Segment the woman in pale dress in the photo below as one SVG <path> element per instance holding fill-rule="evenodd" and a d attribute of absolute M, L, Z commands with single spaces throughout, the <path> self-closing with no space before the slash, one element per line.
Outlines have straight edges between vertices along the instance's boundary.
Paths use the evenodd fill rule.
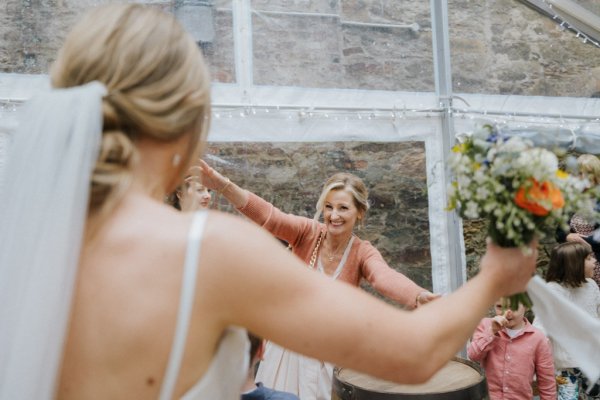
<path fill-rule="evenodd" d="M 523 290 L 535 269 L 535 244 L 529 257 L 518 249 L 502 249 L 489 244 L 480 273 L 455 292 L 413 312 L 398 310 L 353 287 L 307 270 L 304 263 L 284 249 L 270 234 L 241 218 L 213 211 L 180 213 L 162 200 L 173 191 L 205 144 L 210 112 L 210 81 L 198 46 L 172 17 L 152 7 L 135 4 L 112 4 L 94 9 L 82 18 L 68 36 L 51 71 L 52 90 L 31 100 L 24 108 L 24 117 L 12 140 L 0 196 L 0 322 L 0 399 L 29 399 L 238 399 L 245 374 L 245 332 L 232 326 L 242 326 L 293 351 L 394 381 L 408 383 L 423 382 L 443 366 L 464 344 L 483 315 L 496 298 Z"/>

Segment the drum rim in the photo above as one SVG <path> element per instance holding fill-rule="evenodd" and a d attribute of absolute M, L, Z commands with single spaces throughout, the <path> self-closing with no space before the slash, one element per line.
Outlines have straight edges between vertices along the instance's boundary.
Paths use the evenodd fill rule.
<path fill-rule="evenodd" d="M 428 396 L 442 396 L 446 394 L 451 395 L 460 390 L 476 390 L 483 384 L 487 391 L 487 380 L 483 368 L 477 363 L 470 360 L 458 357 L 454 357 L 449 361 L 455 361 L 469 366 L 479 372 L 480 379 L 470 385 L 458 388 L 453 392 L 438 392 L 416 393 L 406 393 L 372 390 L 368 390 L 364 388 L 338 379 L 339 370 L 345 369 L 342 367 L 334 367 L 333 380 L 333 390 L 339 388 L 343 389 L 344 386 L 351 387 L 353 391 L 362 394 L 375 395 L 382 399 L 393 396 L 398 397 L 399 395 L 403 395 L 403 399 L 420 398 Z"/>

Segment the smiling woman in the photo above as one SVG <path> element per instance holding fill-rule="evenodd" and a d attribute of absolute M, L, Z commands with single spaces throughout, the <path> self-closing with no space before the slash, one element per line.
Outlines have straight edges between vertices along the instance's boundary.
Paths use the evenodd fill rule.
<path fill-rule="evenodd" d="M 359 239 L 354 233 L 355 226 L 362 223 L 369 208 L 368 191 L 363 181 L 355 175 L 348 173 L 336 173 L 324 183 L 318 202 L 317 200 L 315 219 L 285 213 L 258 196 L 241 188 L 202 161 L 200 165 L 202 184 L 223 194 L 239 211 L 278 238 L 290 244 L 293 252 L 311 268 L 335 280 L 339 280 L 357 287 L 364 278 L 382 295 L 410 308 L 429 302 L 437 297 L 388 265 L 378 250 L 367 241 Z M 330 398 L 333 372 L 333 365 L 297 354 L 269 342 L 257 375 L 257 380 L 274 389 L 294 393 L 304 400 Z M 322 214 L 323 222 L 318 221 Z"/>

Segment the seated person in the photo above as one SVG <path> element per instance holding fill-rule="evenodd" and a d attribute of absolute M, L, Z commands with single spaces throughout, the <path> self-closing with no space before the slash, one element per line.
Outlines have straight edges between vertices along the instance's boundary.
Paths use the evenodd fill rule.
<path fill-rule="evenodd" d="M 246 381 L 242 389 L 241 400 L 300 400 L 297 396 L 291 393 L 278 391 L 264 387 L 262 383 L 254 381 L 256 369 L 259 362 L 262 358 L 265 350 L 265 341 L 261 338 L 254 335 L 248 332 L 248 337 L 250 341 L 250 364 Z"/>

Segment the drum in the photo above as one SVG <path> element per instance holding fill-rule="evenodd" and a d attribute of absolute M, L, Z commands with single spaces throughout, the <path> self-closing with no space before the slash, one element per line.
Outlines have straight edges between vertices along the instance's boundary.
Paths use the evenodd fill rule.
<path fill-rule="evenodd" d="M 463 400 L 489 400 L 487 384 L 483 370 L 477 363 L 459 358 L 454 358 L 428 381 L 422 384 L 409 385 L 403 384 L 398 384 L 382 380 L 344 368 L 335 368 L 332 385 L 332 400 Z"/>

